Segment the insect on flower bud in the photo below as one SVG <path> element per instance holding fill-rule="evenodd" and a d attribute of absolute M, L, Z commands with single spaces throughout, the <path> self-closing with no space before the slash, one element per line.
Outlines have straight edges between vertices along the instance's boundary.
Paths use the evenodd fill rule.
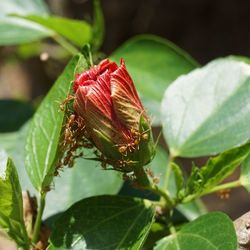
<path fill-rule="evenodd" d="M 89 139 L 102 154 L 112 163 L 114 168 L 119 168 L 116 163 L 120 162 L 123 169 L 132 171 L 134 166 L 143 166 L 149 163 L 152 159 L 154 155 L 154 146 L 149 119 L 145 111 L 139 98 L 133 82 L 126 69 L 124 60 L 121 60 L 121 65 L 119 66 L 115 63 L 105 58 L 101 63 L 82 73 L 76 76 L 73 87 L 75 94 L 73 107 L 76 115 L 82 118 Z"/>

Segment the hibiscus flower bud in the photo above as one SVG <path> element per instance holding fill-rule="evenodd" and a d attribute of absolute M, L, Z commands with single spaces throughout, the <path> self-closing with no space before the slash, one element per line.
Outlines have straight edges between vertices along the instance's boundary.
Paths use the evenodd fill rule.
<path fill-rule="evenodd" d="M 149 119 L 139 98 L 132 80 L 126 69 L 123 59 L 120 66 L 115 63 L 105 59 L 99 64 L 86 71 L 81 74 L 77 75 L 73 86 L 75 94 L 74 105 L 73 105 L 75 113 L 82 119 L 86 132 L 86 136 L 102 154 L 114 168 L 124 171 L 132 171 L 135 166 L 143 166 L 149 163 L 152 159 L 154 155 L 154 146 Z"/>

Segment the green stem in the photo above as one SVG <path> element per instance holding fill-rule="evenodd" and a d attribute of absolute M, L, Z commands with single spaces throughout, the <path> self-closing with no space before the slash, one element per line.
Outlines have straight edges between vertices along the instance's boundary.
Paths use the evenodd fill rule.
<path fill-rule="evenodd" d="M 240 180 L 235 180 L 237 181 L 234 181 L 226 183 L 216 186 L 211 189 L 206 191 L 203 193 L 201 194 L 204 195 L 209 194 L 215 192 L 216 192 L 227 189 L 237 188 L 243 185 L 241 184 Z"/>
<path fill-rule="evenodd" d="M 140 166 L 135 168 L 134 173 L 136 177 L 136 179 L 140 187 L 142 187 L 148 189 L 151 185 L 150 181 L 143 167 Z"/>
<path fill-rule="evenodd" d="M 173 208 L 174 204 L 174 202 L 170 197 L 168 193 L 163 189 L 154 184 L 152 185 L 143 167 L 139 167 L 134 170 L 134 171 L 137 181 L 140 187 L 151 191 L 155 193 L 156 194 L 160 195 L 161 199 L 164 199 L 164 207 L 168 209 L 169 209 Z"/>
<path fill-rule="evenodd" d="M 45 194 L 44 192 L 40 194 L 40 203 L 37 216 L 36 219 L 34 228 L 32 241 L 33 243 L 37 243 L 39 239 L 40 234 L 40 230 L 42 221 L 42 217 L 45 206 L 45 204 L 46 192 Z"/>
<path fill-rule="evenodd" d="M 174 159 L 170 153 L 168 162 L 165 176 L 164 180 L 164 184 L 163 188 L 164 190 L 168 190 L 169 183 L 171 172 L 171 164 Z"/>
<path fill-rule="evenodd" d="M 156 185 L 152 185 L 154 186 L 150 186 L 150 188 L 148 188 L 148 189 L 156 194 L 160 195 L 161 198 L 160 203 L 164 203 L 162 205 L 167 209 L 169 210 L 173 208 L 175 205 L 174 201 L 171 198 L 167 191 L 166 191 L 162 189 Z"/>
<path fill-rule="evenodd" d="M 209 194 L 223 190 L 235 188 L 241 187 L 242 185 L 240 179 L 238 180 L 222 184 L 214 187 L 210 189 L 206 190 L 203 192 L 199 194 L 195 194 L 187 196 L 187 197 L 182 200 L 181 203 L 184 203 L 190 202 L 205 195 Z M 179 203 L 180 203 L 180 202 L 176 202 Z"/>
<path fill-rule="evenodd" d="M 71 54 L 74 55 L 80 52 L 79 51 L 79 50 L 70 43 L 65 39 L 61 36 L 55 35 L 57 36 L 53 36 L 53 39 L 64 48 Z"/>

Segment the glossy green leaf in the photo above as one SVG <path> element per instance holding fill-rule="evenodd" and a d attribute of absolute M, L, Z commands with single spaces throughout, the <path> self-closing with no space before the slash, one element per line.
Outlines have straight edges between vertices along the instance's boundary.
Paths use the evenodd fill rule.
<path fill-rule="evenodd" d="M 75 56 L 69 63 L 63 72 L 49 92 L 40 105 L 31 122 L 28 134 L 26 146 L 26 168 L 30 178 L 34 186 L 38 191 L 50 185 L 54 175 L 55 165 L 58 155 L 57 155 L 59 147 L 60 137 L 64 121 L 64 112 L 60 111 L 59 105 L 66 99 L 71 89 L 71 82 L 74 76 L 74 70 L 79 60 L 79 56 Z"/>
<path fill-rule="evenodd" d="M 157 242 L 157 244 L 154 250 L 189 250 L 193 249 L 220 250 L 237 250 L 237 240 L 235 230 L 232 222 L 228 216 L 219 212 L 215 212 L 204 215 L 200 217 L 194 221 L 186 225 L 179 231 L 175 234 L 168 236 Z"/>
<path fill-rule="evenodd" d="M 59 35 L 63 36 L 64 37 L 76 45 L 80 47 L 89 42 L 90 42 L 92 36 L 92 32 L 91 27 L 87 22 L 83 21 L 70 19 L 56 16 L 40 16 L 31 15 L 27 16 L 21 16 L 19 17 L 33 22 L 41 25 L 44 27 L 49 29 L 54 32 L 54 36 Z"/>
<path fill-rule="evenodd" d="M 21 15 L 35 14 L 40 15 L 47 15 L 49 11 L 47 5 L 46 5 L 44 0 L 24 0 L 26 1 L 20 0 L 8 0 L 6 1 L 0 1 L 0 17 L 4 15 L 13 14 L 13 13 Z"/>
<path fill-rule="evenodd" d="M 16 100 L 0 100 L 0 111 L 1 109 L 0 118 L 0 133 L 7 132 L 15 131 L 19 129 L 32 115 L 34 111 L 34 109 L 30 103 L 22 101 Z"/>
<path fill-rule="evenodd" d="M 52 245 L 49 249 L 66 249 L 70 250 L 77 249 L 111 249 L 141 249 L 143 243 L 150 229 L 154 215 L 154 208 L 146 201 L 140 199 L 118 196 L 100 196 L 86 199 L 75 204 L 60 217 L 55 226 L 55 230 L 50 237 L 50 241 Z"/>
<path fill-rule="evenodd" d="M 19 182 L 18 176 L 15 168 L 13 163 L 11 159 L 7 157 L 6 153 L 0 149 L 0 227 L 4 229 L 13 240 L 20 246 L 28 250 L 29 241 L 25 227 L 23 219 L 23 209 L 21 188 Z"/>
<path fill-rule="evenodd" d="M 164 185 L 166 172 L 168 165 L 168 156 L 166 150 L 162 149 L 161 147 L 157 147 L 155 159 L 154 157 L 153 161 L 149 164 L 150 170 L 151 168 L 155 176 L 159 178 L 159 183 L 158 185 L 162 188 L 164 188 Z M 206 209 L 201 200 L 197 199 L 193 201 L 188 203 L 179 205 L 177 206 L 177 210 L 185 216 L 188 220 L 192 220 L 202 215 L 206 212 Z M 170 177 L 169 185 L 168 189 L 172 197 L 175 197 L 177 189 L 176 187 L 175 176 L 173 171 L 172 170 Z"/>
<path fill-rule="evenodd" d="M 10 45 L 21 44 L 36 41 L 52 35 L 52 33 L 48 30 L 39 25 L 23 20 L 8 16 L 9 14 L 13 14 L 26 15 L 30 14 L 47 15 L 48 13 L 48 9 L 44 1 L 40 0 L 8 0 L 6 1 L 0 1 L 0 45 Z"/>
<path fill-rule="evenodd" d="M 220 59 L 212 62 L 205 66 L 177 79 L 166 91 L 162 103 L 162 117 L 164 134 L 173 155 L 184 156 L 188 157 L 195 156 L 211 155 L 222 152 L 233 147 L 238 146 L 244 143 L 249 139 L 250 129 L 250 101 L 249 97 L 250 93 L 250 65 L 230 59 Z"/>
<path fill-rule="evenodd" d="M 56 177 L 54 180 L 54 188 L 47 195 L 47 201 L 45 210 L 44 215 L 45 219 L 47 217 L 66 210 L 67 209 L 76 202 L 85 198 L 98 195 L 111 194 L 117 194 L 122 185 L 123 181 L 121 175 L 114 171 L 106 171 L 101 168 L 100 163 L 93 161 L 81 159 L 78 159 L 75 164 L 73 168 L 64 170 L 60 173 L 60 177 Z"/>
<path fill-rule="evenodd" d="M 53 35 L 53 32 L 35 23 L 30 22 L 28 21 L 13 17 L 1 17 L 0 20 L 0 45 L 9 45 L 22 44 L 31 42 L 39 40 Z"/>
<path fill-rule="evenodd" d="M 151 35 L 142 35 L 134 38 L 128 41 L 111 55 L 111 59 L 115 60 L 118 64 L 121 58 L 125 59 L 127 68 L 133 79 L 144 105 L 153 118 L 153 122 L 156 126 L 160 124 L 160 116 L 159 112 L 160 108 L 160 104 L 165 90 L 169 85 L 173 81 L 179 76 L 187 73 L 197 67 L 197 63 L 186 53 L 167 40 Z"/>
<path fill-rule="evenodd" d="M 250 142 L 240 147 L 229 150 L 215 157 L 209 159 L 207 163 L 201 168 L 194 166 L 192 170 L 191 174 L 187 181 L 187 185 L 184 194 L 184 200 L 190 200 L 191 197 L 195 197 L 210 190 L 213 187 L 217 185 L 228 176 L 233 173 L 233 172 L 246 158 L 250 152 Z"/>

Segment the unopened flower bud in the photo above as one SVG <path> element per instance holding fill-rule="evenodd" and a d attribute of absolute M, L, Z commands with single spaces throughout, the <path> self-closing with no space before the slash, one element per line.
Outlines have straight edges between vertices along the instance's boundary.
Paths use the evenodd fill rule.
<path fill-rule="evenodd" d="M 86 71 L 81 74 L 77 75 L 74 84 L 75 99 L 74 100 L 74 111 L 82 119 L 89 138 L 99 150 L 116 168 L 115 164 L 126 170 L 132 170 L 134 166 L 143 166 L 150 162 L 154 155 L 154 146 L 149 119 L 143 107 L 131 78 L 126 69 L 123 59 L 120 66 L 115 63 L 105 59 L 99 64 Z"/>

